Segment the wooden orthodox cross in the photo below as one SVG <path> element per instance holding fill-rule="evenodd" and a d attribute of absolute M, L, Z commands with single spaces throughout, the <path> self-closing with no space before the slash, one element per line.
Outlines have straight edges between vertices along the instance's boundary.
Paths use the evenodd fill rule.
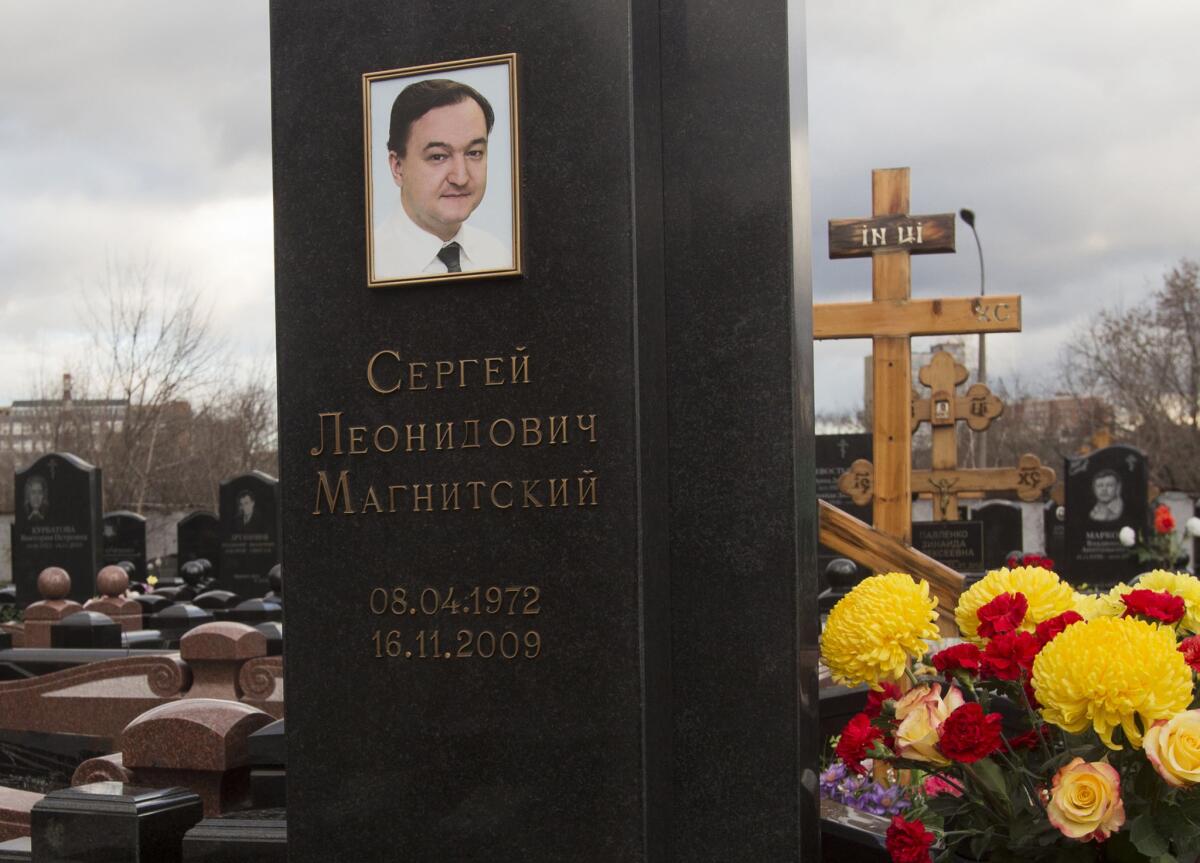
<path fill-rule="evenodd" d="M 919 381 L 932 391 L 929 398 L 913 397 L 911 427 L 914 432 L 923 421 L 932 425 L 932 469 L 912 471 L 912 493 L 933 498 L 933 521 L 954 521 L 958 519 L 958 498 L 960 494 L 994 491 L 1012 491 L 1023 501 L 1039 500 L 1046 489 L 1055 483 L 1056 473 L 1032 454 L 1022 454 L 1015 468 L 958 469 L 956 424 L 962 421 L 974 432 L 984 431 L 1003 411 L 1003 404 L 984 384 L 975 383 L 961 396 L 956 388 L 967 380 L 968 371 L 947 352 L 939 351 L 919 373 Z M 864 460 L 857 460 L 839 481 L 839 487 L 860 506 L 871 498 L 872 465 Z"/>
<path fill-rule="evenodd" d="M 1022 328 L 1019 295 L 914 300 L 911 296 L 911 255 L 954 252 L 955 214 L 909 215 L 909 168 L 872 171 L 873 217 L 829 221 L 830 258 L 872 257 L 872 301 L 814 305 L 814 339 L 873 338 L 873 352 L 874 526 L 904 543 L 911 543 L 911 445 L 912 399 L 910 338 L 914 336 L 992 332 L 1018 332 Z"/>

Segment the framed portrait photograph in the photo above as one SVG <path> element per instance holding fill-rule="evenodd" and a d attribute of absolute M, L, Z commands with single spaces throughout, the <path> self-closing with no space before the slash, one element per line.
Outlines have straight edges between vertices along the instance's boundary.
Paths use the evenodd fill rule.
<path fill-rule="evenodd" d="M 368 285 L 374 287 L 521 275 L 521 259 L 516 54 L 506 54 L 363 74 L 364 140 Z"/>

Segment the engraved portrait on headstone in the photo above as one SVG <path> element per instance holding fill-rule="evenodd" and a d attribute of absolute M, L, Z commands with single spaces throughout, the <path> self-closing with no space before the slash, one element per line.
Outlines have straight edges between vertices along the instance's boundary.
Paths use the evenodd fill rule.
<path fill-rule="evenodd" d="M 49 508 L 49 491 L 46 479 L 40 475 L 32 475 L 26 482 L 24 497 L 24 510 L 26 519 L 31 522 L 41 522 L 46 519 Z"/>
<path fill-rule="evenodd" d="M 1092 493 L 1096 501 L 1089 514 L 1090 519 L 1099 522 L 1108 522 L 1120 519 L 1124 509 L 1121 494 L 1122 489 L 1120 476 L 1113 470 L 1104 470 L 1094 476 L 1092 483 Z"/>

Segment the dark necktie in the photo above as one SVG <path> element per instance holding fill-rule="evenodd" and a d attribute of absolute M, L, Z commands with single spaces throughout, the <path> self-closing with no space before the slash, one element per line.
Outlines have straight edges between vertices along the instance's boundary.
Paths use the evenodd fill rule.
<path fill-rule="evenodd" d="M 461 248 L 457 242 L 451 242 L 440 249 L 436 256 L 445 264 L 448 273 L 457 273 L 461 272 L 460 254 Z"/>

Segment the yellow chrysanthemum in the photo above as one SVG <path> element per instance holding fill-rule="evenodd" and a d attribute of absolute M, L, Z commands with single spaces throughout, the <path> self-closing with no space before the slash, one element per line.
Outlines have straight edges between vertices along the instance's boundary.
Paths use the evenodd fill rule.
<path fill-rule="evenodd" d="M 1154 570 L 1141 574 L 1133 585 L 1121 583 L 1113 587 L 1109 594 L 1109 602 L 1117 610 L 1113 613 L 1118 615 L 1124 613 L 1124 605 L 1121 598 L 1124 594 L 1136 589 L 1168 592 L 1183 599 L 1185 603 L 1185 615 L 1178 625 L 1178 629 L 1193 633 L 1200 633 L 1200 581 L 1192 575 L 1161 570 Z"/>
<path fill-rule="evenodd" d="M 937 600 L 929 596 L 928 584 L 901 573 L 887 573 L 866 578 L 835 605 L 830 614 L 821 639 L 822 656 L 835 681 L 852 686 L 866 683 L 876 688 L 883 679 L 900 679 L 910 657 L 922 656 L 926 648 L 925 640 L 937 638 L 936 611 Z"/>
<path fill-rule="evenodd" d="M 1113 616 L 1120 616 L 1121 610 L 1115 610 L 1109 601 L 1107 596 L 1075 592 L 1073 596 L 1073 610 L 1080 614 L 1085 620 L 1091 620 L 1098 617 Z"/>
<path fill-rule="evenodd" d="M 997 596 L 1004 593 L 1022 593 L 1028 602 L 1028 610 L 1019 628 L 1022 632 L 1034 632 L 1037 624 L 1074 608 L 1074 591 L 1053 572 L 1040 567 L 1019 567 L 1014 569 L 1003 568 L 991 571 L 961 595 L 955 610 L 956 622 L 963 637 L 977 642 L 978 610 Z"/>
<path fill-rule="evenodd" d="M 1142 746 L 1142 732 L 1158 720 L 1167 719 L 1187 708 L 1192 698 L 1192 674 L 1182 653 L 1177 650 L 1174 629 L 1132 618 L 1101 617 L 1070 626 L 1042 649 L 1033 663 L 1032 684 L 1045 720 L 1071 733 L 1083 732 L 1090 725 L 1110 749 L 1121 749 L 1112 739 L 1113 730 L 1120 726 L 1135 749 Z"/>

